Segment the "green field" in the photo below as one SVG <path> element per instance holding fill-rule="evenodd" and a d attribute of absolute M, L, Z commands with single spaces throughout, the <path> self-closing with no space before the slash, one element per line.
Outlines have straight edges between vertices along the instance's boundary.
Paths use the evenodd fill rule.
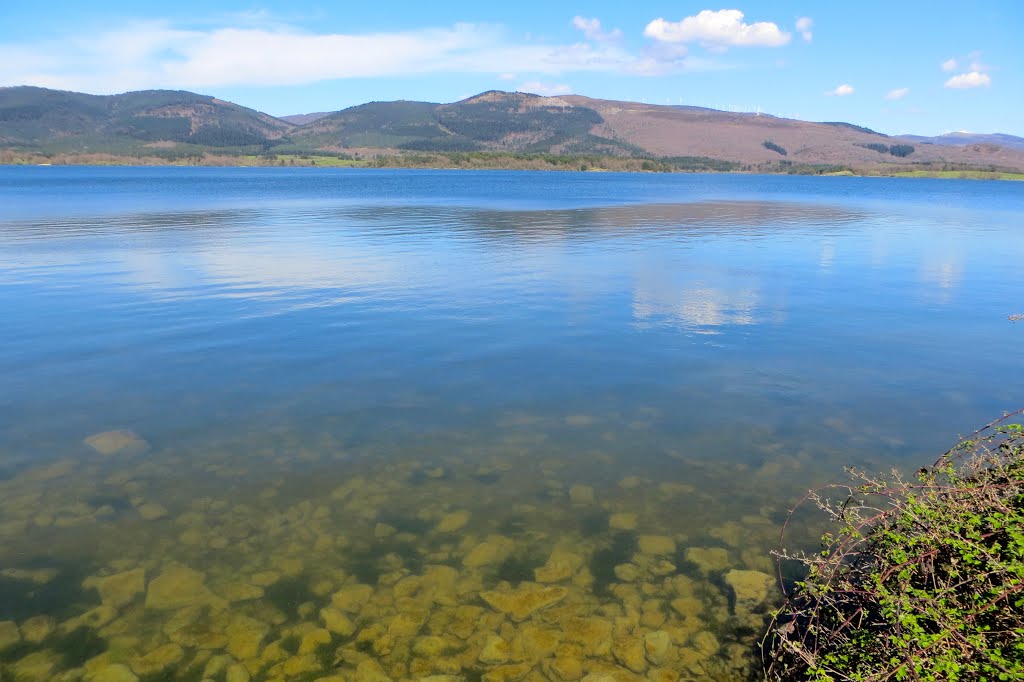
<path fill-rule="evenodd" d="M 930 178 L 953 179 L 1007 180 L 1015 180 L 1019 181 L 1024 180 L 1024 173 L 1001 172 L 997 171 L 971 170 L 939 171 L 933 171 L 919 170 L 917 171 L 910 171 L 898 172 L 891 174 L 894 177 Z"/>

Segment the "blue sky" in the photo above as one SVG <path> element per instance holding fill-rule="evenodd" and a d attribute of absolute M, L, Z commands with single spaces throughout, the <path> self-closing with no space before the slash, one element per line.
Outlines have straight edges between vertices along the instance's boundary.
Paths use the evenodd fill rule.
<path fill-rule="evenodd" d="M 849 121 L 888 133 L 1003 132 L 1024 136 L 1024 0 L 1007 0 L 973 3 L 943 1 L 833 2 L 792 1 L 735 3 L 679 2 L 392 2 L 197 2 L 151 3 L 54 0 L 34 3 L 0 2 L 0 85 L 29 84 L 102 94 L 152 88 L 185 89 L 221 97 L 275 115 L 335 110 L 372 100 L 408 99 L 449 102 L 489 89 L 518 90 L 549 94 L 575 93 L 592 97 L 760 111 L 807 120 Z"/>

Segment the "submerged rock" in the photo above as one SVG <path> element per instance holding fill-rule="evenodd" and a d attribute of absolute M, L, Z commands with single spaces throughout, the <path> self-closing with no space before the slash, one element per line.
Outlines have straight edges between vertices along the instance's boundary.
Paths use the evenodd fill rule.
<path fill-rule="evenodd" d="M 675 542 L 671 537 L 655 535 L 640 535 L 638 541 L 639 549 L 642 554 L 660 556 L 669 556 L 674 555 L 676 548 Z"/>
<path fill-rule="evenodd" d="M 508 538 L 498 535 L 491 535 L 483 542 L 475 546 L 465 557 L 462 563 L 468 568 L 476 568 L 501 563 L 511 554 L 515 547 L 514 542 Z"/>
<path fill-rule="evenodd" d="M 726 583 L 733 591 L 736 601 L 736 611 L 751 611 L 766 601 L 775 583 L 775 579 L 770 575 L 757 571 L 732 569 L 724 575 L 724 579 Z"/>
<path fill-rule="evenodd" d="M 624 635 L 614 638 L 612 646 L 612 653 L 615 659 L 623 666 L 636 673 L 641 673 L 647 668 L 644 641 L 641 637 L 633 635 Z"/>
<path fill-rule="evenodd" d="M 155 649 L 144 656 L 133 659 L 130 663 L 132 669 L 135 674 L 143 676 L 148 676 L 163 672 L 169 667 L 181 661 L 184 656 L 184 650 L 178 644 L 169 643 Z"/>
<path fill-rule="evenodd" d="M 146 452 L 150 446 L 146 441 L 130 430 L 112 430 L 91 435 L 85 438 L 83 442 L 98 453 L 105 456 L 118 455 L 136 455 Z"/>
<path fill-rule="evenodd" d="M 44 650 L 32 653 L 21 659 L 12 665 L 13 677 L 18 682 L 49 682 L 52 678 L 52 674 L 57 666 L 57 662 L 53 657 L 53 652 Z"/>
<path fill-rule="evenodd" d="M 339 610 L 349 613 L 358 613 L 373 596 L 374 590 L 372 586 L 364 584 L 354 584 L 345 587 L 334 594 L 331 599 L 332 605 Z"/>
<path fill-rule="evenodd" d="M 139 568 L 103 577 L 91 577 L 82 582 L 85 589 L 96 588 L 103 603 L 117 609 L 130 603 L 139 595 L 145 591 L 145 569 Z"/>
<path fill-rule="evenodd" d="M 606 656 L 611 652 L 613 627 L 612 622 L 596 617 L 588 618 L 573 618 L 565 622 L 562 626 L 563 635 L 565 640 L 579 645 L 585 655 L 596 657 Z"/>
<path fill-rule="evenodd" d="M 570 501 L 575 504 L 590 504 L 594 502 L 595 498 L 594 489 L 590 486 L 576 484 L 570 487 L 569 492 Z"/>
<path fill-rule="evenodd" d="M 654 665 L 662 665 L 668 660 L 672 644 L 670 635 L 664 631 L 647 632 L 644 636 L 644 648 L 647 659 Z"/>
<path fill-rule="evenodd" d="M 724 571 L 730 567 L 731 561 L 727 549 L 715 547 L 709 548 L 690 547 L 686 550 L 685 558 L 696 565 L 706 575 L 712 573 Z"/>
<path fill-rule="evenodd" d="M 180 564 L 176 564 L 170 567 L 150 582 L 146 596 L 145 608 L 157 610 L 170 610 L 199 605 L 216 606 L 222 608 L 226 605 L 225 601 L 212 593 L 205 585 L 205 574 Z"/>
<path fill-rule="evenodd" d="M 111 664 L 86 677 L 86 682 L 138 682 L 138 678 L 127 665 L 120 664 Z"/>
<path fill-rule="evenodd" d="M 140 505 L 137 510 L 142 518 L 148 521 L 157 520 L 165 517 L 169 514 L 166 508 L 159 504 L 150 502 Z"/>
<path fill-rule="evenodd" d="M 552 552 L 544 566 L 534 569 L 535 580 L 540 583 L 553 583 L 568 580 L 584 565 L 585 560 L 582 555 L 560 548 L 556 548 Z"/>
<path fill-rule="evenodd" d="M 487 640 L 479 656 L 479 661 L 486 664 L 499 664 L 507 662 L 510 657 L 510 646 L 508 642 L 501 637 L 496 635 L 491 635 Z"/>
<path fill-rule="evenodd" d="M 470 513 L 467 511 L 460 511 L 445 515 L 436 526 L 435 530 L 439 533 L 451 533 L 460 530 L 466 526 L 470 519 Z"/>
<path fill-rule="evenodd" d="M 487 671 L 482 677 L 483 682 L 515 682 L 524 678 L 531 672 L 532 668 L 529 664 L 522 663 L 510 664 L 500 665 Z"/>
<path fill-rule="evenodd" d="M 16 623 L 12 621 L 0 621 L 0 651 L 20 642 L 22 638 L 18 627 Z"/>
<path fill-rule="evenodd" d="M 21 632 L 25 640 L 32 643 L 40 643 L 56 629 L 56 622 L 54 618 L 44 615 L 41 615 L 30 618 L 21 625 Z M 4 646 L 0 644 L 0 650 Z"/>
<path fill-rule="evenodd" d="M 356 626 L 348 617 L 344 612 L 333 606 L 320 609 L 320 616 L 328 630 L 343 637 L 347 637 L 355 632 Z"/>
<path fill-rule="evenodd" d="M 228 639 L 226 651 L 239 660 L 244 660 L 254 658 L 259 654 L 263 642 L 270 629 L 269 625 L 256 619 L 236 613 L 225 631 Z"/>
<path fill-rule="evenodd" d="M 495 610 L 507 615 L 517 622 L 524 621 L 536 612 L 551 607 L 565 598 L 568 594 L 568 588 L 557 586 L 549 586 L 545 587 L 535 583 L 523 582 L 515 589 L 507 592 L 489 591 L 480 593 L 482 599 Z"/>
<path fill-rule="evenodd" d="M 613 513 L 609 519 L 609 528 L 612 530 L 635 530 L 638 523 L 638 516 L 634 513 Z"/>

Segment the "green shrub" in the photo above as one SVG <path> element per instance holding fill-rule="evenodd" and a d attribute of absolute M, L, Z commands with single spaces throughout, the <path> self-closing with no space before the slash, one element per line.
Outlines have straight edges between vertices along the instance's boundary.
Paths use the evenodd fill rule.
<path fill-rule="evenodd" d="M 767 149 L 775 152 L 781 155 L 786 156 L 788 153 L 786 149 L 770 140 L 765 140 L 762 142 L 762 146 Z"/>
<path fill-rule="evenodd" d="M 949 451 L 931 467 L 919 470 L 912 482 L 895 473 L 882 479 L 851 471 L 855 482 L 808 495 L 834 521 L 835 531 L 823 536 L 823 552 L 813 555 L 779 553 L 781 560 L 796 559 L 806 570 L 806 578 L 797 585 L 775 618 L 764 642 L 767 678 L 775 680 L 854 681 L 907 680 L 1024 680 L 1024 429 L 1007 421 L 1021 410 L 990 424 Z"/>

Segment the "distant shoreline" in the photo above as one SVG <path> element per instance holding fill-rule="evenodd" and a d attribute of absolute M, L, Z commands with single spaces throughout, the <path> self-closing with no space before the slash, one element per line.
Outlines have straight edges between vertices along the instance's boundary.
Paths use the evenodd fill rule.
<path fill-rule="evenodd" d="M 287 168 L 331 168 L 461 170 L 516 170 L 586 172 L 755 174 L 866 177 L 887 177 L 1024 181 L 1024 174 L 1000 169 L 969 167 L 962 168 L 901 166 L 862 168 L 834 165 L 819 165 L 779 162 L 764 164 L 743 164 L 700 157 L 669 159 L 627 157 L 567 156 L 551 154 L 479 153 L 384 154 L 368 158 L 354 158 L 343 155 L 206 155 L 171 159 L 158 156 L 133 156 L 109 154 L 64 154 L 49 156 L 31 153 L 0 151 L 0 165 L 15 166 L 174 167 Z"/>

